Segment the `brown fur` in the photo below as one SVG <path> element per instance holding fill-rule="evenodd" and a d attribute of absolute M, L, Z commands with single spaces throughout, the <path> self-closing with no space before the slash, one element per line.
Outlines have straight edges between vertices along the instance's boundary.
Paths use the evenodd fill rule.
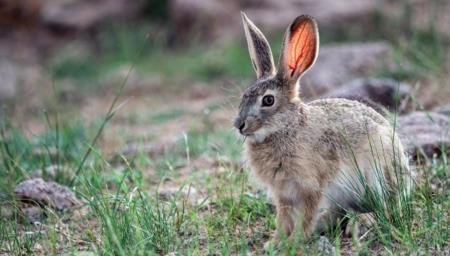
<path fill-rule="evenodd" d="M 278 233 L 290 236 L 301 224 L 306 236 L 324 227 L 339 214 L 348 210 L 361 210 L 363 194 L 355 197 L 355 193 L 364 193 L 364 189 L 347 188 L 345 182 L 359 181 L 357 172 L 361 171 L 365 182 L 376 190 L 380 188 L 380 182 L 384 183 L 391 187 L 395 186 L 394 169 L 392 164 L 395 160 L 409 176 L 407 160 L 401 144 L 387 120 L 371 108 L 358 102 L 342 99 L 324 99 L 304 104 L 298 96 L 298 80 L 303 73 L 287 73 L 285 56 L 291 33 L 299 26 L 315 26 L 308 30 L 317 33 L 314 37 L 318 39 L 318 34 L 315 21 L 309 16 L 300 16 L 288 28 L 283 46 L 278 73 L 270 74 L 276 67 L 266 67 L 272 60 L 270 47 L 263 36 L 258 39 L 258 35 L 262 35 L 261 31 L 251 32 L 257 27 L 243 14 L 248 39 L 265 51 L 250 51 L 253 61 L 264 60 L 263 63 L 256 63 L 258 79 L 243 95 L 235 125 L 243 135 L 248 137 L 246 145 L 246 154 L 253 173 L 270 191 L 276 204 L 277 212 Z M 274 104 L 270 106 L 263 105 L 262 100 L 267 94 L 274 97 Z M 380 181 L 373 166 L 377 161 L 377 157 L 383 173 Z M 309 47 L 315 51 L 307 54 L 317 56 L 318 43 L 316 47 Z M 261 76 L 261 66 L 268 72 Z M 399 155 L 399 159 L 394 156 L 394 152 Z M 311 67 L 306 65 L 305 71 Z"/>

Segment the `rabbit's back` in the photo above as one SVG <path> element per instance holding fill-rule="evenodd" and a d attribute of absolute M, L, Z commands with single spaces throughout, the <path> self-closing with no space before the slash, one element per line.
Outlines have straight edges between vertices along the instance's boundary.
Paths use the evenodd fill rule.
<path fill-rule="evenodd" d="M 390 130 L 391 138 L 393 131 L 389 123 L 386 119 L 373 109 L 359 102 L 345 99 L 319 99 L 311 102 L 307 104 L 310 114 L 310 118 L 317 119 L 310 123 L 313 127 L 314 133 L 321 130 L 327 133 L 331 133 L 335 136 L 338 136 L 342 144 L 347 144 L 356 150 L 359 144 L 367 142 L 370 139 L 374 140 L 380 138 L 370 138 L 371 135 L 380 135 L 380 131 L 383 135 Z M 326 135 L 321 135 L 326 137 Z"/>
<path fill-rule="evenodd" d="M 381 125 L 389 125 L 386 119 L 372 108 L 364 104 L 357 101 L 338 98 L 329 98 L 327 99 L 321 99 L 313 101 L 307 104 L 308 106 L 321 109 L 327 117 L 331 122 L 340 123 L 346 123 L 344 122 L 359 120 L 358 125 L 361 121 Z"/>

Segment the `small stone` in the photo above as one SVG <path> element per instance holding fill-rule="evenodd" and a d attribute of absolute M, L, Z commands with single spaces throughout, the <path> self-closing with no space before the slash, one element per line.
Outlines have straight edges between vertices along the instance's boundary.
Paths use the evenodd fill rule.
<path fill-rule="evenodd" d="M 320 254 L 325 255 L 334 255 L 336 254 L 336 250 L 334 246 L 332 245 L 327 237 L 323 236 L 321 236 L 317 242 L 317 247 Z"/>
<path fill-rule="evenodd" d="M 59 210 L 63 210 L 72 208 L 77 207 L 81 205 L 80 201 L 76 198 L 74 193 L 68 188 L 64 186 L 58 184 L 54 182 L 46 182 L 40 178 L 35 178 L 33 179 L 25 180 L 18 185 L 15 190 L 15 193 L 17 197 L 26 202 L 36 203 L 42 205 L 47 205 L 54 208 Z"/>

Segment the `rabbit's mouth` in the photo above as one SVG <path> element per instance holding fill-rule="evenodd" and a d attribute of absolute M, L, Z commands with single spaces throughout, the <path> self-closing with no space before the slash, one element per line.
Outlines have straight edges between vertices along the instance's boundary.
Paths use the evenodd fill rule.
<path fill-rule="evenodd" d="M 254 136 L 258 131 L 259 129 L 260 131 L 260 127 L 259 127 L 255 129 L 252 129 L 248 128 L 244 130 L 240 130 L 241 135 L 245 136 L 250 137 Z"/>
<path fill-rule="evenodd" d="M 261 123 L 256 120 L 250 120 L 252 121 L 247 121 L 246 124 L 243 129 L 239 129 L 240 133 L 245 136 L 250 136 L 250 137 L 254 135 L 260 130 L 262 126 Z"/>

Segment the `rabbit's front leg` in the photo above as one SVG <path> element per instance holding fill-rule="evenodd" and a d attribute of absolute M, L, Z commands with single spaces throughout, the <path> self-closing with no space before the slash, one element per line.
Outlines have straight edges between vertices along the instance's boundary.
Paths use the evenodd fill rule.
<path fill-rule="evenodd" d="M 281 241 L 285 238 L 290 239 L 295 227 L 294 214 L 294 208 L 291 200 L 284 198 L 278 197 L 276 201 L 276 208 L 277 212 L 276 219 L 277 226 L 276 233 L 273 239 L 269 240 L 264 244 L 264 248 L 266 252 L 270 252 L 270 248 L 274 248 L 275 250 L 279 249 L 278 247 Z"/>
<path fill-rule="evenodd" d="M 308 238 L 312 232 L 314 232 L 317 223 L 319 211 L 319 207 L 321 196 L 320 191 L 309 189 L 302 189 L 300 192 L 300 210 L 299 208 L 300 215 L 297 220 L 303 229 L 305 239 Z"/>
<path fill-rule="evenodd" d="M 279 198 L 278 200 L 276 210 L 277 208 L 277 229 L 276 236 L 275 240 L 278 242 L 283 236 L 288 237 L 291 235 L 294 229 L 295 224 L 293 216 L 293 206 L 292 201 L 284 198 Z"/>

